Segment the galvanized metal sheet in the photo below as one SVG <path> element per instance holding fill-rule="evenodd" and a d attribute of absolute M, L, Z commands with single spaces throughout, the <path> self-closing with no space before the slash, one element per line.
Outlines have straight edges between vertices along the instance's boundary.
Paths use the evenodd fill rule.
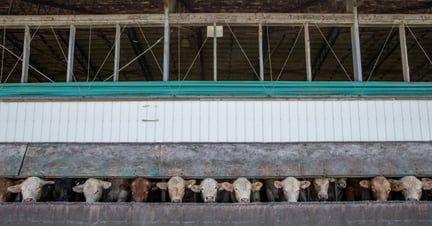
<path fill-rule="evenodd" d="M 93 177 L 112 176 L 125 177 L 140 176 L 144 175 L 149 176 L 159 176 L 159 162 L 158 158 L 159 154 L 159 145 L 144 145 L 118 144 L 114 145 L 100 144 L 33 144 L 29 146 L 24 162 L 20 176 L 32 176 L 30 175 L 61 177 L 72 177 L 76 176 L 85 177 Z"/>
<path fill-rule="evenodd" d="M 385 203 L 379 202 L 337 203 L 312 203 L 282 203 L 260 204 L 198 204 L 194 203 L 182 204 L 158 203 L 101 203 L 97 204 L 71 203 L 9 203 L 0 205 L 0 217 L 3 225 L 28 225 L 35 226 L 42 225 L 46 226 L 53 225 L 149 225 L 153 226 L 186 225 L 207 225 L 260 226 L 300 225 L 341 226 L 351 225 L 360 226 L 380 226 L 384 225 L 399 226 L 424 226 L 432 224 L 432 217 L 430 213 L 432 202 L 389 202 Z"/>
<path fill-rule="evenodd" d="M 425 176 L 432 176 L 432 142 L 405 142 L 403 143 L 299 143 L 295 144 L 289 143 L 209 144 L 62 144 L 30 144 L 22 166 L 20 176 L 26 176 L 37 175 L 49 177 L 130 177 L 138 176 L 159 177 L 183 176 L 197 178 L 209 177 L 224 178 L 233 178 L 241 176 L 260 178 L 294 176 L 301 177 L 328 176 L 373 176 L 377 175 L 396 176 L 412 175 Z M 9 169 L 16 173 L 17 163 L 8 165 Z M 0 161 L 7 162 L 7 158 Z"/>
<path fill-rule="evenodd" d="M 23 144 L 0 144 L 0 175 L 13 177 L 19 175 L 19 171 L 26 151 L 27 145 Z"/>

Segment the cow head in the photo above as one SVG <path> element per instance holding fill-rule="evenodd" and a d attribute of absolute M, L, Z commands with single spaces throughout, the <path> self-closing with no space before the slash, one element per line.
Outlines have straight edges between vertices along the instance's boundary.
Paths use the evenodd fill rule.
<path fill-rule="evenodd" d="M 333 178 L 324 177 L 322 178 L 314 178 L 313 181 L 314 188 L 320 201 L 324 201 L 328 199 L 328 190 L 330 183 L 335 181 L 335 179 Z"/>
<path fill-rule="evenodd" d="M 84 193 L 85 198 L 87 203 L 89 203 L 98 202 L 101 198 L 103 193 L 103 189 L 108 189 L 111 187 L 111 183 L 97 179 L 93 178 L 88 178 L 85 183 L 73 187 L 73 191 L 77 192 L 78 193 Z"/>
<path fill-rule="evenodd" d="M 40 199 L 42 192 L 42 187 L 45 185 L 49 184 L 53 184 L 56 182 L 52 181 L 46 181 L 37 177 L 30 177 L 26 179 L 21 183 L 13 186 L 8 187 L 8 191 L 14 193 L 20 193 L 21 191 L 22 197 L 22 201 L 25 202 L 32 202 L 37 201 Z"/>
<path fill-rule="evenodd" d="M 432 183 L 429 179 L 425 178 L 421 181 L 414 176 L 406 176 L 404 177 L 403 177 L 399 180 L 390 180 L 391 186 L 391 190 L 394 191 L 401 191 L 404 196 L 405 200 L 412 201 L 418 201 L 420 198 L 422 194 L 422 189 L 427 190 L 428 190 L 432 189 Z"/>
<path fill-rule="evenodd" d="M 152 187 L 152 183 L 148 180 L 144 178 L 137 178 L 131 183 L 132 201 L 137 202 L 146 202 L 148 197 L 149 191 L 150 191 Z"/>
<path fill-rule="evenodd" d="M 377 176 L 370 180 L 362 180 L 359 182 L 360 186 L 364 188 L 371 189 L 373 195 L 376 201 L 387 201 L 391 190 L 391 185 L 389 181 L 383 176 Z"/>
<path fill-rule="evenodd" d="M 181 203 L 185 193 L 185 188 L 186 188 L 190 189 L 196 182 L 195 180 L 191 180 L 185 181 L 183 178 L 176 176 L 171 178 L 168 182 L 159 182 L 155 185 L 160 189 L 164 190 L 168 190 L 168 194 L 171 200 L 171 202 L 176 203 Z"/>
<path fill-rule="evenodd" d="M 282 189 L 286 200 L 289 202 L 297 202 L 299 197 L 300 191 L 301 189 L 305 189 L 311 185 L 310 181 L 300 181 L 293 177 L 288 177 L 281 181 L 274 181 L 274 186 L 279 189 Z"/>
<path fill-rule="evenodd" d="M 227 182 L 222 183 L 222 188 L 227 191 L 234 192 L 235 196 L 237 202 L 245 203 L 249 203 L 250 201 L 251 192 L 260 191 L 263 185 L 261 182 L 256 182 L 252 184 L 249 180 L 243 177 L 239 177 L 241 178 L 236 179 L 232 184 Z"/>
<path fill-rule="evenodd" d="M 218 190 L 222 189 L 221 188 L 221 185 L 215 180 L 211 178 L 206 178 L 199 184 L 201 185 L 193 185 L 191 188 L 192 191 L 197 192 L 201 192 L 201 195 L 205 203 L 206 202 L 216 202 L 217 194 Z"/>

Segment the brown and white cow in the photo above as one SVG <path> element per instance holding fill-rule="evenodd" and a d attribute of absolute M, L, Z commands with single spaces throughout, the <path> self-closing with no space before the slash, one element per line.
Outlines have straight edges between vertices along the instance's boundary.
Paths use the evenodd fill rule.
<path fill-rule="evenodd" d="M 73 187 L 73 191 L 77 192 L 78 193 L 84 193 L 85 198 L 87 203 L 91 203 L 100 201 L 103 195 L 103 190 L 105 189 L 109 189 L 111 186 L 111 182 L 103 181 L 98 179 L 92 178 L 90 178 L 86 180 L 84 184 L 81 184 Z"/>
<path fill-rule="evenodd" d="M 405 176 L 398 180 L 392 180 L 394 179 L 389 180 L 391 184 L 391 190 L 394 191 L 402 191 L 403 197 L 404 195 L 405 200 L 412 201 L 419 201 L 422 194 L 422 190 L 431 190 L 432 188 L 432 180 L 425 178 L 421 181 L 417 178 L 414 176 Z"/>
<path fill-rule="evenodd" d="M 386 201 L 388 200 L 391 189 L 391 184 L 389 180 L 386 177 L 382 176 L 377 176 L 369 180 L 361 180 L 359 183 L 360 186 L 364 188 L 371 189 L 372 193 L 373 196 L 376 201 Z"/>
<path fill-rule="evenodd" d="M 200 185 L 193 185 L 191 188 L 192 191 L 198 193 L 200 192 L 203 200 L 205 202 L 216 202 L 218 193 L 218 191 L 222 189 L 222 188 L 221 184 L 216 181 L 215 179 L 211 178 L 205 178 L 205 179 L 201 181 Z"/>
<path fill-rule="evenodd" d="M 311 185 L 310 181 L 300 181 L 297 179 L 293 177 L 288 177 L 281 181 L 274 181 L 274 186 L 279 189 L 282 189 L 285 199 L 289 202 L 297 202 L 299 197 L 300 191 L 301 189 L 305 189 Z"/>
<path fill-rule="evenodd" d="M 194 180 L 187 180 L 187 181 L 182 178 L 178 176 L 175 176 L 169 179 L 168 182 L 158 182 L 156 185 L 158 188 L 164 190 L 168 190 L 168 194 L 172 203 L 181 203 L 185 194 L 185 190 L 186 188 L 191 189 L 191 187 L 197 182 Z"/>
<path fill-rule="evenodd" d="M 228 182 L 225 182 L 221 184 L 223 189 L 230 192 L 234 192 L 236 201 L 238 202 L 245 203 L 249 203 L 250 201 L 251 193 L 260 191 L 263 185 L 261 182 L 257 182 L 251 183 L 248 179 L 243 177 L 238 177 L 232 184 Z"/>
<path fill-rule="evenodd" d="M 53 184 L 56 182 L 52 181 L 46 181 L 38 177 L 27 177 L 29 178 L 25 179 L 22 183 L 8 187 L 8 191 L 14 193 L 21 193 L 22 195 L 22 201 L 25 202 L 33 202 L 38 201 L 41 197 L 42 193 L 42 189 L 44 185 Z"/>
<path fill-rule="evenodd" d="M 152 188 L 152 183 L 147 179 L 139 177 L 139 178 L 134 179 L 131 184 L 132 201 L 137 202 L 146 202 L 148 198 L 149 193 Z"/>
<path fill-rule="evenodd" d="M 110 187 L 105 201 L 112 202 L 124 202 L 128 201 L 131 195 L 130 187 L 128 179 L 120 179 L 117 178 L 113 179 L 109 179 L 109 182 L 111 182 L 111 187 Z"/>

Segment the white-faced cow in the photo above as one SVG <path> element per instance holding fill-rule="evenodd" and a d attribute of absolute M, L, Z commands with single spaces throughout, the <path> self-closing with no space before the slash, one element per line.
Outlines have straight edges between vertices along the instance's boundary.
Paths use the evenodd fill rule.
<path fill-rule="evenodd" d="M 115 178 L 117 179 L 110 179 L 109 182 L 111 182 L 111 186 L 107 194 L 106 201 L 111 202 L 125 202 L 129 200 L 130 198 L 131 190 L 130 192 L 130 187 L 128 179 L 119 179 Z"/>
<path fill-rule="evenodd" d="M 414 176 L 405 176 L 398 180 L 389 180 L 391 184 L 391 190 L 394 191 L 402 191 L 403 197 L 404 195 L 405 200 L 412 201 L 419 201 L 422 194 L 422 189 L 425 190 L 431 190 L 432 188 L 432 181 L 427 179 L 423 179 L 423 181 L 421 181 Z"/>
<path fill-rule="evenodd" d="M 201 185 L 192 185 L 191 190 L 197 193 L 201 193 L 202 198 L 204 202 L 216 202 L 218 193 L 218 191 L 222 189 L 222 186 L 215 179 L 211 178 L 206 178 L 199 184 Z"/>
<path fill-rule="evenodd" d="M 391 183 L 383 176 L 377 176 L 369 180 L 362 180 L 358 183 L 362 188 L 366 188 L 371 190 L 373 196 L 376 201 L 386 201 L 388 200 L 391 189 Z"/>
<path fill-rule="evenodd" d="M 105 189 L 109 189 L 111 187 L 111 183 L 109 182 L 93 178 L 90 178 L 86 180 L 84 184 L 81 184 L 73 187 L 73 191 L 74 191 L 78 193 L 84 193 L 85 198 L 87 203 L 91 203 L 100 201 L 102 197 L 104 188 Z"/>
<path fill-rule="evenodd" d="M 329 196 L 328 194 L 329 188 L 329 186 L 331 182 L 335 182 L 335 178 L 323 177 L 321 178 L 314 178 L 313 181 L 313 187 L 317 197 L 316 198 L 320 201 L 324 201 L 328 200 Z"/>
<path fill-rule="evenodd" d="M 282 189 L 285 199 L 289 202 L 297 202 L 298 200 L 301 189 L 305 189 L 310 186 L 310 181 L 300 181 L 297 179 L 293 177 L 288 177 L 281 181 L 274 181 L 274 187 L 279 188 L 277 189 Z"/>
<path fill-rule="evenodd" d="M 21 193 L 22 195 L 22 201 L 25 202 L 33 202 L 37 201 L 41 198 L 43 186 L 46 185 L 56 183 L 53 181 L 46 181 L 38 177 L 30 177 L 26 179 L 22 182 L 22 183 L 8 187 L 8 191 L 14 193 Z"/>
<path fill-rule="evenodd" d="M 251 193 L 254 192 L 260 191 L 261 187 L 262 188 L 263 184 L 260 182 L 251 183 L 247 178 L 241 177 L 235 180 L 232 184 L 228 182 L 225 182 L 221 184 L 223 189 L 227 191 L 234 192 L 236 201 L 242 203 L 249 203 L 250 201 Z"/>
<path fill-rule="evenodd" d="M 152 183 L 147 179 L 139 177 L 132 181 L 131 185 L 132 201 L 137 202 L 146 202 L 148 198 L 149 193 L 152 188 Z"/>
<path fill-rule="evenodd" d="M 172 203 L 181 203 L 185 194 L 185 190 L 186 188 L 191 189 L 191 187 L 197 182 L 194 180 L 187 180 L 187 181 L 180 177 L 176 176 L 171 178 L 168 182 L 159 182 L 155 185 L 160 189 L 164 190 L 168 190 L 168 194 Z"/>

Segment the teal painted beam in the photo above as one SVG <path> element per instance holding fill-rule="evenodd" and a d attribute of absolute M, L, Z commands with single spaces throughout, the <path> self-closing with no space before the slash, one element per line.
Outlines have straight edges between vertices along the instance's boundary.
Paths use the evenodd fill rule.
<path fill-rule="evenodd" d="M 5 83 L 0 85 L 0 96 L 4 97 L 17 96 L 113 96 L 133 95 L 154 96 L 265 96 L 315 95 L 432 95 L 432 82 L 299 82 L 241 81 L 219 81 L 215 82 L 211 81 L 175 81 L 161 82 L 91 82 L 57 83 Z"/>

